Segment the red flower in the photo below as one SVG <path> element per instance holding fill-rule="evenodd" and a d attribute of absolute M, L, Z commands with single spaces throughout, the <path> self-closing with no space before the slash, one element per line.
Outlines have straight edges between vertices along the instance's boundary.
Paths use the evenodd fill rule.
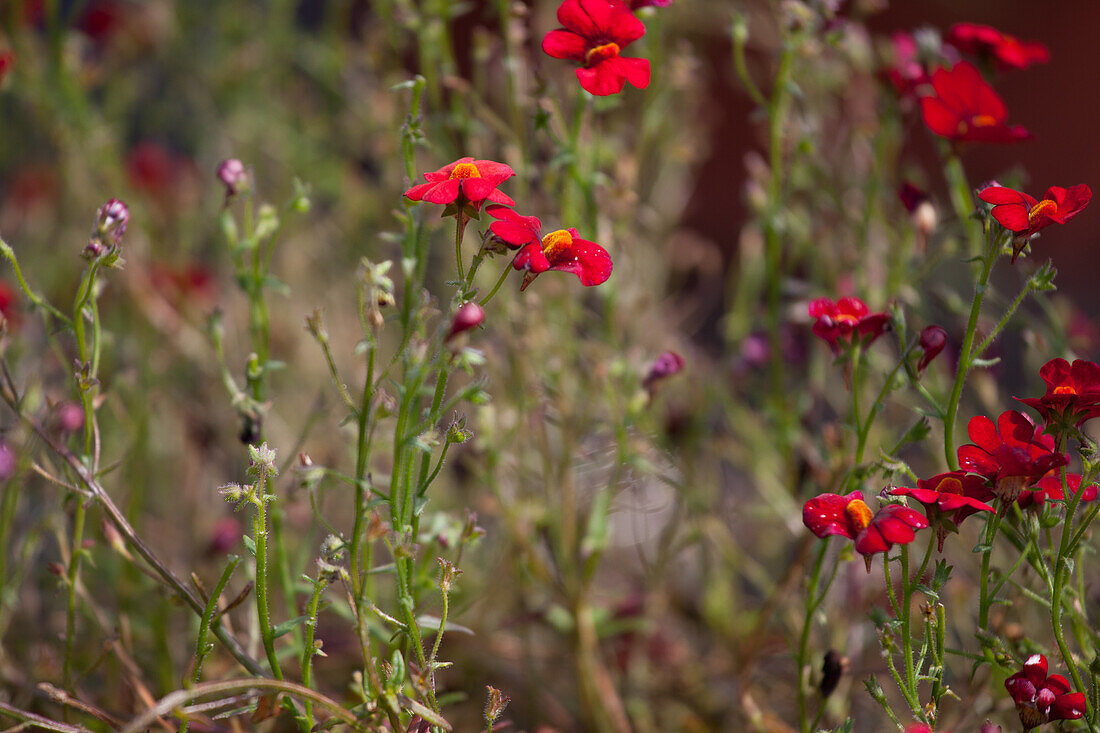
<path fill-rule="evenodd" d="M 943 327 L 936 325 L 931 325 L 922 330 L 919 340 L 920 345 L 923 351 L 922 355 L 917 365 L 918 373 L 923 371 L 944 349 L 947 341 L 947 335 L 946 331 Z"/>
<path fill-rule="evenodd" d="M 970 23 L 955 24 L 947 33 L 946 41 L 965 53 L 992 57 L 1000 69 L 1024 69 L 1034 63 L 1047 63 L 1049 59 L 1049 51 L 1043 44 L 1036 42 L 1026 42 L 988 26 Z"/>
<path fill-rule="evenodd" d="M 935 94 L 921 98 L 922 115 L 926 125 L 935 134 L 959 142 L 967 141 L 1004 143 L 1020 141 L 1032 137 L 1023 126 L 1006 126 L 1007 110 L 1003 101 L 972 65 L 962 61 L 950 69 L 941 68 L 934 71 L 931 82 Z"/>
<path fill-rule="evenodd" d="M 620 53 L 628 45 L 645 34 L 645 25 L 631 13 L 631 7 L 619 0 L 564 0 L 557 12 L 557 17 L 563 28 L 550 31 L 545 37 L 542 44 L 543 51 L 554 58 L 576 60 L 583 65 L 575 72 L 583 89 L 594 95 L 605 96 L 619 93 L 626 82 L 643 89 L 648 86 L 650 78 L 650 65 L 647 59 L 621 57 Z"/>
<path fill-rule="evenodd" d="M 1014 232 L 1020 244 L 1014 252 L 1013 261 L 1028 238 L 1052 223 L 1064 224 L 1085 208 L 1092 196 L 1091 188 L 1083 183 L 1067 188 L 1053 186 L 1048 189 L 1042 201 L 1038 201 L 1026 193 L 995 185 L 983 189 L 979 194 L 980 200 L 993 204 L 992 215 L 1003 227 Z"/>
<path fill-rule="evenodd" d="M 657 7 L 666 7 L 672 4 L 672 0 L 627 0 L 632 12 L 644 7 L 652 6 Z"/>
<path fill-rule="evenodd" d="M 1060 675 L 1047 676 L 1047 659 L 1041 654 L 1033 654 L 1027 659 L 1022 670 L 1005 680 L 1005 686 L 1014 702 L 1022 725 L 1027 730 L 1054 720 L 1073 720 L 1083 717 L 1086 706 L 1085 694 L 1078 692 L 1070 692 L 1071 688 L 1066 678 Z"/>
<path fill-rule="evenodd" d="M 652 392 L 655 386 L 659 383 L 683 370 L 686 362 L 683 356 L 677 352 L 669 350 L 660 354 L 651 365 L 642 383 L 643 387 Z"/>
<path fill-rule="evenodd" d="M 2 82 L 4 78 L 14 64 L 16 57 L 12 51 L 5 49 L 0 51 L 0 82 Z"/>
<path fill-rule="evenodd" d="M 1078 427 L 1084 422 L 1100 415 L 1100 365 L 1086 360 L 1075 360 L 1071 365 L 1066 359 L 1056 358 L 1046 363 L 1040 370 L 1040 375 L 1048 387 L 1042 398 L 1016 399 L 1039 412 L 1045 421 L 1063 426 L 1071 425 Z"/>
<path fill-rule="evenodd" d="M 524 289 L 540 274 L 548 270 L 556 270 L 576 274 L 584 286 L 594 286 L 605 282 L 610 276 L 613 266 L 611 259 L 605 249 L 598 244 L 579 238 L 576 229 L 558 230 L 541 236 L 541 221 L 536 217 L 522 216 L 511 210 L 501 206 L 492 206 L 485 211 L 498 220 L 490 224 L 490 229 L 499 241 L 510 247 L 520 249 L 513 261 L 513 268 L 527 271 L 520 289 Z"/>
<path fill-rule="evenodd" d="M 993 507 L 984 502 L 994 497 L 988 488 L 984 478 L 961 471 L 954 471 L 937 475 L 929 479 L 918 481 L 918 488 L 897 487 L 889 490 L 890 495 L 908 496 L 923 504 L 929 521 L 937 528 L 938 550 L 942 552 L 944 539 L 949 531 L 957 531 L 957 526 L 967 517 L 980 511 L 994 511 Z"/>
<path fill-rule="evenodd" d="M 853 297 L 844 297 L 835 302 L 827 298 L 822 298 L 812 301 L 808 308 L 809 316 L 816 319 L 812 332 L 829 344 L 834 353 L 839 353 L 841 342 L 849 343 L 857 339 L 862 340 L 865 345 L 869 345 L 883 333 L 890 321 L 890 315 L 884 312 L 870 313 L 866 304 L 860 299 Z"/>
<path fill-rule="evenodd" d="M 832 535 L 841 535 L 854 540 L 855 550 L 864 555 L 869 572 L 872 554 L 887 552 L 894 544 L 907 544 L 915 538 L 915 530 L 930 526 L 924 516 L 912 509 L 898 505 L 887 505 L 874 514 L 863 500 L 860 492 L 856 491 L 846 495 L 827 493 L 808 500 L 803 507 L 803 524 L 820 539 Z"/>
<path fill-rule="evenodd" d="M 1068 463 L 1066 455 L 1055 452 L 1054 438 L 1042 434 L 1042 426 L 1036 427 L 1029 417 L 1017 411 L 1009 410 L 1001 414 L 996 425 L 986 416 L 976 416 L 968 423 L 968 434 L 974 444 L 960 446 L 957 452 L 960 468 L 984 476 L 994 484 L 994 494 L 1005 502 L 1014 501 L 1023 489 L 1029 488 L 1050 471 Z"/>
<path fill-rule="evenodd" d="M 514 175 L 514 171 L 507 165 L 487 160 L 475 160 L 471 157 L 463 157 L 436 171 L 424 173 L 427 183 L 415 185 L 403 194 L 411 200 L 447 205 L 462 199 L 478 208 L 484 200 L 512 206 L 515 202 L 497 189 L 501 183 Z"/>
<path fill-rule="evenodd" d="M 1040 511 L 1045 501 L 1064 501 L 1065 497 L 1060 476 L 1052 474 L 1040 479 L 1034 490 L 1021 493 L 1017 502 L 1021 509 L 1033 508 Z M 1082 478 L 1081 474 L 1067 474 L 1067 482 L 1071 496 L 1077 494 Z M 1090 484 L 1083 489 L 1080 501 L 1095 501 L 1099 491 L 1095 484 Z"/>
<path fill-rule="evenodd" d="M 921 60 L 919 47 L 913 34 L 896 30 L 891 36 L 892 64 L 885 72 L 886 79 L 890 82 L 899 96 L 903 98 L 913 98 L 925 89 L 931 82 L 926 66 Z"/>

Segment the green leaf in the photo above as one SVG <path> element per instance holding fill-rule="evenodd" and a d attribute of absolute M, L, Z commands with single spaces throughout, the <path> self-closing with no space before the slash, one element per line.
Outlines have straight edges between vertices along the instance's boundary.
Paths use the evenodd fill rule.
<path fill-rule="evenodd" d="M 435 726 L 441 727 L 445 730 L 450 731 L 454 729 L 442 716 L 416 701 L 401 694 L 399 698 L 402 705 L 412 712 L 421 717 L 421 719 Z"/>
<path fill-rule="evenodd" d="M 254 540 L 250 536 L 244 535 L 242 538 L 244 544 L 251 556 L 255 557 L 256 553 L 256 549 Z"/>
<path fill-rule="evenodd" d="M 285 635 L 293 630 L 297 626 L 302 624 L 309 617 L 305 615 L 302 615 L 295 618 L 282 622 L 273 628 L 273 638 L 278 638 Z"/>

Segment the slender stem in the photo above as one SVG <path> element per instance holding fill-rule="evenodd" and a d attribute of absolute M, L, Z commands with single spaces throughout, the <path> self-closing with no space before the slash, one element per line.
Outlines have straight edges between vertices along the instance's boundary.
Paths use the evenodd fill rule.
<path fill-rule="evenodd" d="M 994 595 L 989 592 L 990 572 L 990 563 L 993 543 L 997 535 L 1002 519 L 1002 508 L 998 500 L 998 505 L 987 521 L 983 537 L 981 557 L 981 565 L 979 575 L 979 615 L 978 628 L 982 630 L 988 630 L 989 614 Z"/>
<path fill-rule="evenodd" d="M 456 266 L 459 281 L 465 281 L 466 277 L 464 273 L 464 269 L 462 251 L 462 245 L 465 227 L 467 220 L 461 210 L 456 216 L 455 248 Z"/>
<path fill-rule="evenodd" d="M 32 290 L 26 281 L 13 249 L 7 242 L 0 238 L 0 255 L 6 258 L 11 265 L 19 286 L 28 299 L 37 307 L 42 308 L 67 325 L 72 325 L 72 320 L 51 304 Z"/>
<path fill-rule="evenodd" d="M 1034 289 L 1035 284 L 1033 280 L 1029 279 L 996 325 L 977 347 L 973 351 L 974 358 L 981 358 L 984 353 L 992 344 L 995 339 L 1003 330 L 1022 302 Z"/>
<path fill-rule="evenodd" d="M 818 550 L 810 576 L 806 594 L 807 602 L 797 653 L 797 693 L 799 709 L 799 730 L 803 733 L 809 733 L 807 707 L 807 686 L 806 673 L 809 662 L 809 638 L 813 623 L 813 616 L 824 597 L 824 593 L 818 594 L 818 589 L 822 568 L 828 545 L 828 541 L 819 541 Z"/>
<path fill-rule="evenodd" d="M 909 561 L 908 544 L 903 544 L 900 548 L 900 557 L 902 577 L 901 630 L 905 680 L 909 693 L 908 698 L 919 699 L 914 664 L 911 625 L 911 600 L 913 585 L 909 575 Z"/>
<path fill-rule="evenodd" d="M 302 685 L 307 688 L 312 688 L 312 661 L 317 652 L 315 645 L 315 633 L 320 601 L 328 582 L 322 574 L 314 582 L 314 590 L 307 608 L 306 631 L 301 660 L 302 678 Z M 309 732 L 314 726 L 314 720 L 311 700 L 305 699 L 304 704 L 304 713 L 305 723 L 302 730 Z"/>
<path fill-rule="evenodd" d="M 484 306 L 492 300 L 503 285 L 509 274 L 514 268 L 510 262 L 503 270 L 497 281 L 488 295 L 479 301 L 479 305 Z"/>
<path fill-rule="evenodd" d="M 1071 494 L 1068 484 L 1066 469 L 1064 465 L 1060 470 L 1063 496 L 1067 497 L 1066 508 L 1058 551 L 1053 571 L 1053 590 L 1051 598 L 1051 622 L 1054 635 L 1064 661 L 1073 679 L 1077 691 L 1085 691 L 1086 689 L 1074 658 L 1066 642 L 1062 625 L 1062 614 L 1063 610 L 1062 597 L 1065 587 L 1069 546 L 1073 530 L 1073 518 L 1084 492 L 1080 490 Z M 1096 709 L 1086 705 L 1085 716 L 1091 726 L 1096 714 Z M 1059 437 L 1058 444 L 1059 453 L 1064 449 L 1064 437 Z"/>
<path fill-rule="evenodd" d="M 256 559 L 256 575 L 255 594 L 258 620 L 263 644 L 274 677 L 280 681 L 283 677 L 274 646 L 274 634 L 270 619 L 270 609 L 268 597 L 268 578 L 267 545 L 268 534 L 266 505 L 268 500 L 267 485 L 268 479 L 265 467 L 261 467 L 261 473 L 256 485 L 256 514 L 254 518 L 254 539 Z"/>

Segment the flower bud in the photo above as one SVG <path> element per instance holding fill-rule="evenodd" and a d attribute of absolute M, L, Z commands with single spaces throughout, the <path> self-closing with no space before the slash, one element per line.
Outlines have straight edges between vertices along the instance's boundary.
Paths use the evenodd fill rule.
<path fill-rule="evenodd" d="M 64 434 L 69 434 L 74 433 L 82 429 L 84 424 L 84 412 L 80 405 L 73 402 L 65 402 L 57 407 L 56 424 L 59 431 Z"/>
<path fill-rule="evenodd" d="M 505 695 L 499 690 L 491 686 L 486 686 L 488 697 L 484 712 L 484 716 L 487 723 L 494 723 L 503 713 L 511 698 Z"/>
<path fill-rule="evenodd" d="M 98 239 L 102 244 L 110 246 L 118 246 L 126 230 L 130 216 L 128 206 L 120 200 L 112 198 L 100 207 L 97 211 L 95 229 L 93 239 Z"/>
<path fill-rule="evenodd" d="M 456 336 L 480 325 L 485 320 L 485 313 L 483 308 L 475 302 L 471 301 L 462 305 L 456 312 L 452 321 L 451 327 L 445 340 L 449 341 Z"/>
<path fill-rule="evenodd" d="M 931 325 L 922 330 L 919 341 L 923 353 L 917 365 L 918 373 L 923 371 L 931 361 L 942 352 L 946 344 L 947 338 L 946 330 L 940 326 L 936 325 Z"/>
<path fill-rule="evenodd" d="M 685 365 L 685 358 L 675 351 L 667 351 L 659 355 L 651 365 L 647 374 L 643 381 L 643 387 L 651 391 L 656 384 L 682 371 Z"/>
<path fill-rule="evenodd" d="M 247 189 L 249 185 L 248 175 L 244 165 L 239 159 L 231 158 L 221 162 L 217 169 L 217 177 L 226 186 L 226 196 L 231 197 Z"/>

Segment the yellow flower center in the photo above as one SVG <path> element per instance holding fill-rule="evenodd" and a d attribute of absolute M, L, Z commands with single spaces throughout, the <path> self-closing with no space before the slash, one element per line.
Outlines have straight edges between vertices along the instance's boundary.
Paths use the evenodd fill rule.
<path fill-rule="evenodd" d="M 1058 395 L 1062 395 L 1066 394 L 1073 395 L 1077 395 L 1079 394 L 1075 387 L 1071 385 L 1060 385 L 1054 389 L 1053 394 Z"/>
<path fill-rule="evenodd" d="M 1057 213 L 1058 207 L 1055 201 L 1048 199 L 1044 199 L 1031 208 L 1028 214 L 1029 224 L 1033 223 L 1041 216 Z"/>
<path fill-rule="evenodd" d="M 984 127 L 991 127 L 997 125 L 995 118 L 992 116 L 983 114 L 975 116 L 971 119 L 971 124 L 975 127 L 981 128 Z"/>
<path fill-rule="evenodd" d="M 941 493 L 963 494 L 961 481 L 957 478 L 953 477 L 949 477 L 942 480 L 937 487 L 936 490 Z"/>
<path fill-rule="evenodd" d="M 544 236 L 541 243 L 543 254 L 548 258 L 558 251 L 572 245 L 573 239 L 569 231 L 565 230 L 556 230 Z"/>
<path fill-rule="evenodd" d="M 845 313 L 841 313 L 836 316 L 834 320 L 841 323 L 845 323 L 854 325 L 859 323 L 859 318 L 853 314 Z"/>
<path fill-rule="evenodd" d="M 853 524 L 857 526 L 859 530 L 865 529 L 869 524 L 873 515 L 870 509 L 864 501 L 857 499 L 848 503 L 845 508 L 845 512 Z"/>
<path fill-rule="evenodd" d="M 589 67 L 593 66 L 609 58 L 618 56 L 620 52 L 620 48 L 616 43 L 612 42 L 597 46 L 587 51 L 585 58 L 585 65 Z"/>
<path fill-rule="evenodd" d="M 451 179 L 459 179 L 480 178 L 481 175 L 477 167 L 471 163 L 460 163 L 454 167 L 449 177 Z"/>

